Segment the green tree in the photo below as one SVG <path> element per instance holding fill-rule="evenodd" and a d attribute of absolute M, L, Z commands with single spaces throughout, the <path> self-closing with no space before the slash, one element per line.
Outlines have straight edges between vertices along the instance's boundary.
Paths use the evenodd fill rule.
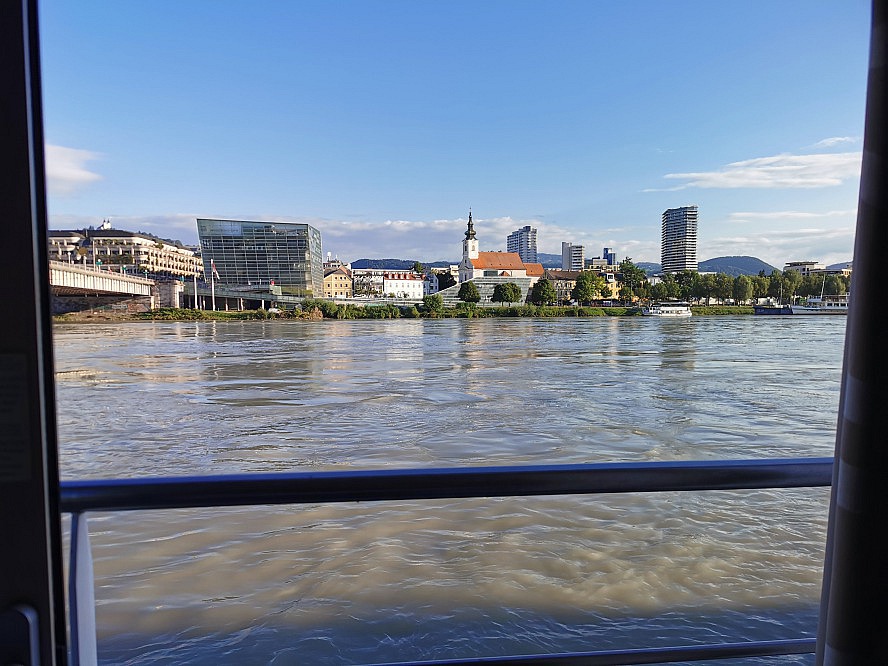
<path fill-rule="evenodd" d="M 594 272 L 588 271 L 584 271 L 579 274 L 576 280 L 575 285 L 571 292 L 571 298 L 581 304 L 589 304 L 598 296 L 602 287 L 605 283 L 604 278 Z"/>
<path fill-rule="evenodd" d="M 557 299 L 557 294 L 555 289 L 551 282 L 545 278 L 540 278 L 534 285 L 531 291 L 531 302 L 540 305 L 544 305 L 554 303 Z"/>
<path fill-rule="evenodd" d="M 437 273 L 439 291 L 453 286 L 456 284 L 456 280 L 452 274 L 448 271 Z"/>
<path fill-rule="evenodd" d="M 599 293 L 600 297 L 604 299 L 609 299 L 613 294 L 613 290 L 611 286 L 605 281 L 601 287 Z"/>
<path fill-rule="evenodd" d="M 641 288 L 648 283 L 646 273 L 632 262 L 630 258 L 626 257 L 619 265 L 620 280 L 624 286 L 628 286 L 633 295 L 642 295 Z M 625 298 L 622 300 L 630 300 Z"/>
<path fill-rule="evenodd" d="M 457 296 L 459 300 L 468 303 L 478 303 L 480 300 L 480 295 L 477 287 L 473 281 L 466 281 L 461 284 Z"/>
<path fill-rule="evenodd" d="M 732 297 L 734 284 L 734 280 L 728 275 L 723 273 L 719 273 L 714 276 L 715 284 L 715 295 L 721 302 Z"/>
<path fill-rule="evenodd" d="M 413 272 L 421 275 L 425 273 L 425 269 L 423 265 L 423 264 L 418 261 L 415 261 L 413 265 L 412 270 Z"/>
<path fill-rule="evenodd" d="M 802 277 L 798 271 L 790 270 L 783 272 L 782 277 L 784 298 L 791 299 L 796 293 L 802 282 Z"/>
<path fill-rule="evenodd" d="M 423 306 L 424 310 L 435 315 L 440 314 L 443 310 L 443 298 L 438 294 L 425 295 L 423 299 Z"/>
<path fill-rule="evenodd" d="M 492 299 L 495 302 L 505 302 L 510 304 L 522 300 L 522 290 L 517 284 L 509 282 L 510 283 L 502 283 L 495 285 L 493 292 Z"/>
<path fill-rule="evenodd" d="M 747 275 L 738 275 L 733 282 L 733 297 L 736 303 L 740 304 L 748 302 L 752 298 L 754 291 L 753 282 Z"/>

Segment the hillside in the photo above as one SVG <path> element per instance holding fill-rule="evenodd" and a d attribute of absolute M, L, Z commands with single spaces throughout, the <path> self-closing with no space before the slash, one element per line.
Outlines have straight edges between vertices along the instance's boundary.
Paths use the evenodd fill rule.
<path fill-rule="evenodd" d="M 733 277 L 740 275 L 758 275 L 761 270 L 767 275 L 777 269 L 757 258 L 748 256 L 727 256 L 709 259 L 699 263 L 699 272 L 725 273 Z M 415 260 L 395 259 L 359 259 L 351 263 L 351 267 L 359 269 L 368 268 L 377 269 L 410 270 L 413 266 Z M 561 269 L 561 255 L 538 253 L 538 260 L 545 268 Z M 635 264 L 649 275 L 657 273 L 661 270 L 660 264 L 649 262 L 639 262 Z M 452 262 L 421 262 L 427 268 L 443 268 L 460 262 L 457 260 Z"/>
<path fill-rule="evenodd" d="M 757 258 L 749 256 L 726 256 L 709 259 L 699 263 L 698 268 L 699 272 L 706 272 L 721 273 L 736 277 L 740 275 L 758 275 L 762 270 L 766 276 L 778 269 L 768 264 Z"/>

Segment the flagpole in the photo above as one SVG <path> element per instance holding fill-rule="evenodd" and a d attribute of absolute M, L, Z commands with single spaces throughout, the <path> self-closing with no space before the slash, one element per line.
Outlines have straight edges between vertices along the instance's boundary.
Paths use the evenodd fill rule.
<path fill-rule="evenodd" d="M 211 308 L 214 312 L 216 309 L 214 280 L 216 271 L 214 261 L 215 260 L 211 259 L 211 271 L 210 275 L 211 279 Z"/>
<path fill-rule="evenodd" d="M 195 267 L 195 271 L 193 275 L 193 308 L 198 310 L 198 302 L 197 300 L 198 296 L 197 283 L 198 285 L 197 276 L 197 271 Z"/>

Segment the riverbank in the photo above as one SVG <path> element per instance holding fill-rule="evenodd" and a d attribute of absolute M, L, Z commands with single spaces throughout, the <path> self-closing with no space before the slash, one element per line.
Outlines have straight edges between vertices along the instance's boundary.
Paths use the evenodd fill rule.
<path fill-rule="evenodd" d="M 557 317 L 607 317 L 640 316 L 640 309 L 635 307 L 536 306 L 532 305 L 489 307 L 466 304 L 437 311 L 420 310 L 416 306 L 370 305 L 362 307 L 351 305 L 340 305 L 327 301 L 314 301 L 308 309 L 276 312 L 267 310 L 215 311 L 175 308 L 160 309 L 142 313 L 109 310 L 76 312 L 56 316 L 52 319 L 58 323 L 97 323 L 151 321 L 234 321 L 278 319 L 316 321 L 326 319 L 377 319 L 424 318 Z M 691 306 L 694 316 L 733 315 L 753 315 L 753 308 L 748 306 Z"/>

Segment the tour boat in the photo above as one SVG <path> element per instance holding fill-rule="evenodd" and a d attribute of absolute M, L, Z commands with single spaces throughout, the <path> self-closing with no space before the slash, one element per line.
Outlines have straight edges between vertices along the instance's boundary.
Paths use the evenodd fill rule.
<path fill-rule="evenodd" d="M 848 311 L 848 294 L 843 295 L 836 295 L 830 296 L 809 298 L 804 305 L 789 305 L 790 314 L 799 315 L 825 314 L 827 315 L 845 315 Z"/>
<path fill-rule="evenodd" d="M 689 303 L 683 302 L 667 302 L 665 303 L 653 303 L 647 306 L 642 309 L 642 314 L 646 316 L 677 317 L 687 317 L 692 315 Z"/>

